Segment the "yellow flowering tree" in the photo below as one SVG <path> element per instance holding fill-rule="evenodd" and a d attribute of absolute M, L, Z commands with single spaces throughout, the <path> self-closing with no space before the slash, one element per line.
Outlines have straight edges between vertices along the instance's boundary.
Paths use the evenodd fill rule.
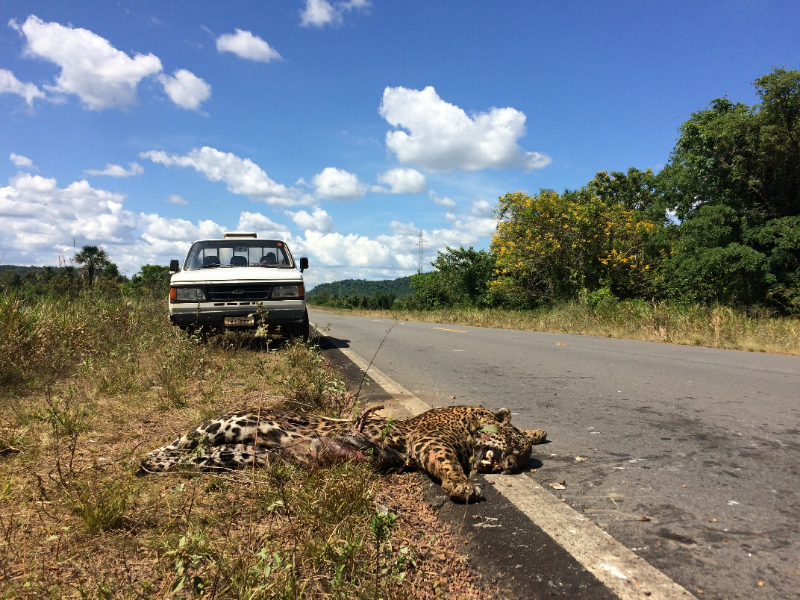
<path fill-rule="evenodd" d="M 549 190 L 543 190 L 537 195 L 530 196 L 522 192 L 510 193 L 500 198 L 496 211 L 499 221 L 491 246 L 496 259 L 496 273 L 491 288 L 513 304 L 528 305 L 544 302 L 577 298 L 582 290 L 594 291 L 605 287 L 620 298 L 639 294 L 646 285 L 649 268 L 644 245 L 657 228 L 642 212 L 619 203 L 606 201 L 589 192 L 559 194 Z"/>

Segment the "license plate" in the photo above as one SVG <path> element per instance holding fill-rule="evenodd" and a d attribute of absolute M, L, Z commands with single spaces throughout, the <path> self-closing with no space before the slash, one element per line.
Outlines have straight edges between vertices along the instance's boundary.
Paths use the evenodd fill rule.
<path fill-rule="evenodd" d="M 254 317 L 224 317 L 224 325 L 227 326 L 239 327 L 244 326 L 254 326 L 255 322 Z"/>

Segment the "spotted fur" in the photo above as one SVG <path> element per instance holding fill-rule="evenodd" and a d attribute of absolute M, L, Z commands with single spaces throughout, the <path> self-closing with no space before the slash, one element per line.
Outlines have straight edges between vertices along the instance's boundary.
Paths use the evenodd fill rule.
<path fill-rule="evenodd" d="M 171 444 L 150 452 L 142 462 L 141 473 L 181 469 L 222 470 L 264 465 L 273 459 L 304 464 L 326 464 L 341 460 L 369 462 L 379 469 L 388 470 L 416 467 L 441 482 L 444 491 L 455 501 L 477 500 L 481 493 L 468 477 L 469 471 L 512 473 L 522 468 L 530 457 L 533 444 L 545 442 L 546 432 L 542 430 L 522 431 L 512 425 L 510 412 L 505 408 L 495 412 L 471 405 L 432 409 L 408 420 L 393 420 L 377 415 L 375 407 L 367 409 L 355 420 L 340 420 L 285 411 L 239 411 L 205 422 Z"/>

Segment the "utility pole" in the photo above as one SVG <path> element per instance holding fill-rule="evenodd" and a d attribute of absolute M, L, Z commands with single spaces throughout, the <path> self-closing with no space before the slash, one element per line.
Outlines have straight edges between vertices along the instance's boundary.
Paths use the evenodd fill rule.
<path fill-rule="evenodd" d="M 428 242 L 423 237 L 423 233 L 420 229 L 418 237 L 420 241 L 415 245 L 419 247 L 419 261 L 418 272 L 420 275 L 423 271 L 424 257 L 424 244 Z"/>

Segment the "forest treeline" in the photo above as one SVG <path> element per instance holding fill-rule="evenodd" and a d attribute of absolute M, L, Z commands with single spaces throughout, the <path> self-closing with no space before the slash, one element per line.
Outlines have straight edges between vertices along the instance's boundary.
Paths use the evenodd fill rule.
<path fill-rule="evenodd" d="M 360 279 L 350 279 L 329 283 L 317 284 L 307 295 L 307 301 L 317 305 L 344 308 L 364 308 L 387 309 L 391 308 L 397 300 L 403 301 L 413 295 L 411 285 L 412 275 L 392 280 L 371 281 Z"/>
<path fill-rule="evenodd" d="M 101 246 L 84 246 L 75 255 L 70 264 L 65 261 L 59 266 L 28 266 L 0 265 L 0 292 L 12 293 L 25 296 L 42 296 L 53 295 L 61 297 L 74 297 L 83 291 L 91 289 L 93 293 L 110 296 L 151 294 L 166 298 L 169 289 L 170 267 L 155 265 L 143 265 L 138 272 L 129 278 L 121 274 L 116 264 L 111 261 L 107 253 Z"/>
<path fill-rule="evenodd" d="M 488 251 L 450 247 L 431 263 L 436 270 L 411 277 L 413 296 L 401 302 L 402 308 L 425 309 L 456 307 L 534 308 L 555 303 L 583 300 L 593 305 L 630 299 L 764 308 L 779 314 L 800 314 L 800 71 L 776 69 L 754 82 L 760 102 L 753 106 L 719 97 L 680 126 L 678 139 L 665 167 L 657 174 L 632 167 L 625 172 L 599 173 L 580 190 L 542 190 L 532 195 L 518 191 L 501 197 L 496 209 L 499 224 Z"/>

